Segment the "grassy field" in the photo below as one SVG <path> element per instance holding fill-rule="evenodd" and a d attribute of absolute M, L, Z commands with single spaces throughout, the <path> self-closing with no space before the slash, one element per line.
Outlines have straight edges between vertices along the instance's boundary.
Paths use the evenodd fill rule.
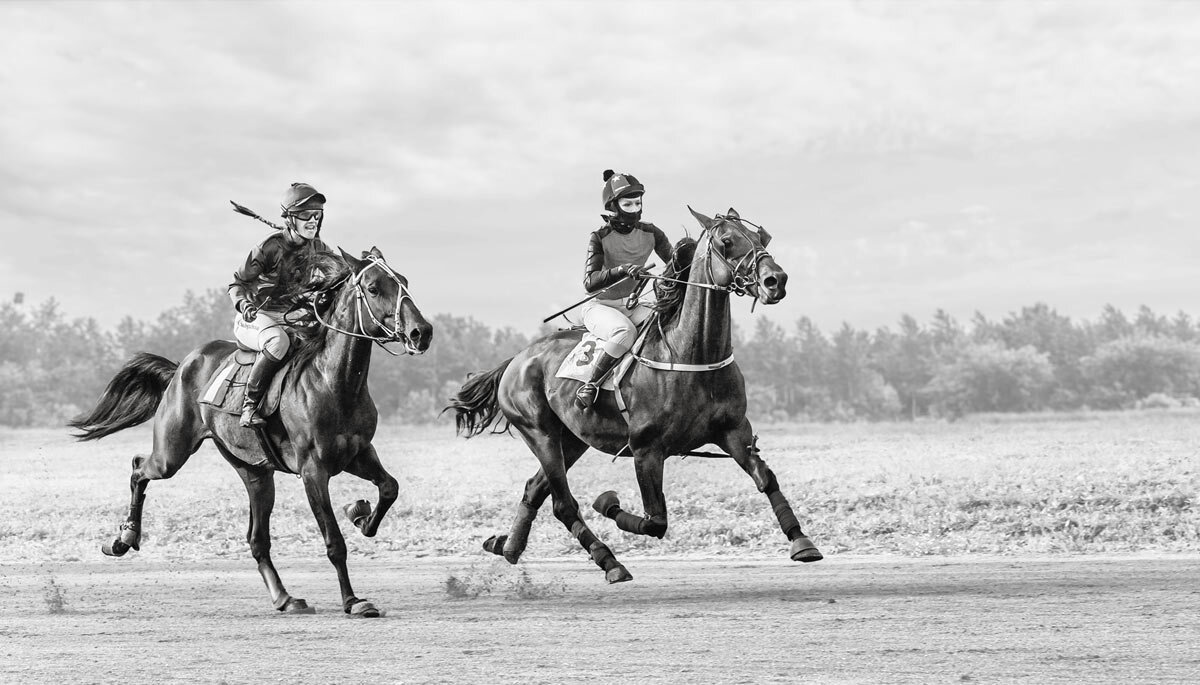
<path fill-rule="evenodd" d="M 921 555 L 1200 552 L 1200 517 L 1196 509 L 1200 412 L 1160 411 L 1065 416 L 987 417 L 956 423 L 762 426 L 759 444 L 807 532 L 825 553 Z M 353 555 L 372 557 L 480 554 L 479 543 L 493 533 L 506 532 L 524 482 L 536 469 L 536 461 L 519 440 L 502 435 L 459 440 L 449 424 L 427 427 L 382 426 L 375 442 L 384 464 L 401 483 L 401 498 L 372 541 L 343 524 Z M 98 545 L 114 536 L 128 506 L 129 458 L 149 450 L 149 429 L 143 426 L 92 444 L 74 443 L 64 431 L 0 431 L 0 550 L 5 561 L 98 559 Z M 620 555 L 783 555 L 787 547 L 765 499 L 732 460 L 672 458 L 667 465 L 665 486 L 672 525 L 665 541 L 628 536 L 591 511 L 590 503 L 602 490 L 616 489 L 629 510 L 641 511 L 631 460 L 590 453 L 571 471 L 573 489 L 595 531 Z M 151 560 L 223 557 L 250 559 L 244 537 L 248 503 L 241 481 L 207 443 L 175 478 L 149 485 L 141 558 Z M 278 495 L 272 526 L 275 558 L 323 556 L 323 546 L 297 478 L 277 475 Z M 538 557 L 583 554 L 545 506 L 533 530 L 528 555 Z M 334 503 L 375 498 L 374 487 L 349 475 L 333 481 Z"/>

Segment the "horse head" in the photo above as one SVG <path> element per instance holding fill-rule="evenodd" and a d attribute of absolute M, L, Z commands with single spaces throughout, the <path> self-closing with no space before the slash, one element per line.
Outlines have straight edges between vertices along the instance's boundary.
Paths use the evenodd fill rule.
<path fill-rule="evenodd" d="M 734 208 L 730 208 L 727 213 L 710 218 L 688 207 L 692 214 L 704 228 L 702 237 L 707 237 L 706 252 L 710 277 L 714 285 L 724 287 L 737 294 L 751 294 L 762 304 L 776 304 L 786 296 L 787 274 L 766 250 L 772 236 L 762 227 L 742 219 Z"/>
<path fill-rule="evenodd" d="M 342 259 L 351 270 L 347 285 L 353 290 L 357 317 L 358 336 L 370 338 L 380 343 L 402 342 L 408 354 L 421 354 L 429 348 L 432 337 L 432 325 L 425 319 L 415 303 L 408 288 L 408 280 L 389 266 L 378 248 L 373 246 L 369 251 L 362 252 L 362 259 L 357 259 L 339 248 Z"/>

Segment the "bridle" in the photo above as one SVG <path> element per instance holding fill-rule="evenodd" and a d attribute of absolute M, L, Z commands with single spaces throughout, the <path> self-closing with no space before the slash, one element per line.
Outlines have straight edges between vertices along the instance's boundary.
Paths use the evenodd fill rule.
<path fill-rule="evenodd" d="M 338 288 L 348 280 L 354 289 L 355 306 L 359 332 L 344 330 L 322 319 L 315 300 L 311 304 L 315 318 L 325 328 L 348 336 L 372 340 L 385 351 L 394 356 L 400 355 L 386 347 L 386 343 L 403 341 L 406 354 L 418 354 L 419 351 L 405 333 L 400 330 L 402 319 L 400 311 L 405 298 L 416 308 L 415 302 L 399 274 L 392 269 L 382 257 L 367 253 L 366 258 L 370 262 L 359 271 L 340 280 L 322 292 L 327 293 Z M 375 314 L 366 300 L 367 296 L 362 282 L 365 274 L 372 269 L 379 269 L 394 280 L 399 288 L 393 315 L 394 325 L 390 331 Z M 371 321 L 385 332 L 383 336 L 369 335 L 365 329 L 365 320 L 362 312 L 364 307 Z"/>
<path fill-rule="evenodd" d="M 739 296 L 756 293 L 758 264 L 764 259 L 772 257 L 765 247 L 758 247 L 743 224 L 749 224 L 759 230 L 760 245 L 764 237 L 769 235 L 762 226 L 741 218 L 724 215 L 715 215 L 716 223 L 703 230 L 697 242 L 706 241 L 707 261 L 707 273 L 710 283 L 701 283 L 650 274 L 646 277 L 657 280 L 718 291 L 729 292 Z M 723 224 L 730 224 L 746 238 L 753 248 L 735 262 L 730 260 L 721 252 L 714 248 L 713 230 Z M 714 257 L 732 273 L 732 279 L 729 285 L 716 285 L 712 265 Z"/>
<path fill-rule="evenodd" d="M 707 250 L 709 257 L 707 264 L 709 281 L 715 281 L 712 269 L 713 256 L 718 260 L 732 273 L 732 281 L 724 289 L 738 296 L 757 293 L 757 285 L 758 265 L 762 260 L 772 257 L 765 248 L 760 246 L 765 231 L 761 226 L 740 218 L 723 215 L 715 215 L 718 223 L 706 229 L 707 237 Z M 735 262 L 731 261 L 720 251 L 714 249 L 713 229 L 723 224 L 729 224 L 749 242 L 752 248 Z M 756 244 L 743 224 L 749 224 L 758 229 L 760 240 Z"/>
<path fill-rule="evenodd" d="M 716 215 L 716 222 L 703 230 L 698 241 L 707 240 L 707 272 L 709 283 L 695 282 L 648 274 L 649 278 L 713 290 L 733 293 L 739 296 L 750 294 L 757 295 L 757 274 L 759 262 L 772 256 L 762 244 L 770 240 L 770 236 L 762 226 L 740 218 L 726 215 Z M 714 248 L 714 231 L 723 224 L 729 224 L 743 235 L 753 248 L 734 262 Z M 698 364 L 663 362 L 642 357 L 638 353 L 639 344 L 635 343 L 635 349 L 630 353 L 639 363 L 658 370 L 692 372 L 712 371 L 726 367 L 734 361 L 733 354 L 718 362 Z M 715 257 L 732 273 L 731 283 L 723 286 L 716 284 L 712 264 Z M 743 224 L 749 224 L 758 229 L 759 241 L 755 242 Z M 674 353 L 662 332 L 660 323 L 660 336 L 673 357 Z M 756 296 L 753 304 L 758 304 Z"/>

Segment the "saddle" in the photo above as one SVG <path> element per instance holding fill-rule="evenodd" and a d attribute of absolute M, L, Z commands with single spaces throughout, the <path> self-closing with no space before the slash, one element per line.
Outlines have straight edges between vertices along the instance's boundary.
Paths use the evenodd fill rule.
<path fill-rule="evenodd" d="M 585 332 L 582 339 L 563 360 L 555 375 L 559 378 L 570 379 L 585 383 L 591 379 L 593 368 L 600 349 L 604 341 L 590 332 Z M 598 387 L 604 391 L 613 391 L 633 361 L 632 354 L 626 352 Z"/>
<path fill-rule="evenodd" d="M 224 413 L 241 415 L 244 400 L 246 379 L 258 352 L 244 347 L 240 345 L 224 359 L 209 382 L 204 385 L 198 402 L 211 406 Z M 265 419 L 274 414 L 278 410 L 284 382 L 294 367 L 294 357 L 276 371 L 258 407 L 258 414 Z"/>
<path fill-rule="evenodd" d="M 605 341 L 583 328 L 584 334 L 580 341 L 563 360 L 555 374 L 557 378 L 576 380 L 583 384 L 591 379 L 599 350 Z M 639 333 L 631 349 L 624 354 L 598 386 L 601 391 L 611 391 L 615 393 L 615 401 L 622 416 L 627 418 L 627 404 L 620 390 L 620 383 L 632 366 L 635 359 L 634 354 L 640 350 L 645 340 L 646 334 L 656 316 L 652 316 L 638 326 Z"/>

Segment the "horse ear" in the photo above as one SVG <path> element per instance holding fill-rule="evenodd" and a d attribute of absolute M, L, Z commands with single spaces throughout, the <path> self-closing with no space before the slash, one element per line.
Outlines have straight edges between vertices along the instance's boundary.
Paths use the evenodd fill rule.
<path fill-rule="evenodd" d="M 705 229 L 711 228 L 713 221 L 708 217 L 695 211 L 689 204 L 688 208 L 691 213 Z"/>
<path fill-rule="evenodd" d="M 361 264 L 360 260 L 354 258 L 339 246 L 338 250 L 344 262 L 354 270 L 358 270 Z"/>
<path fill-rule="evenodd" d="M 383 259 L 383 255 L 375 245 L 370 250 L 362 252 L 362 258 L 367 260 L 368 255 L 372 255 L 380 259 Z"/>
<path fill-rule="evenodd" d="M 738 213 L 734 208 L 730 207 L 726 215 L 728 217 L 732 219 L 740 219 L 740 215 Z"/>

